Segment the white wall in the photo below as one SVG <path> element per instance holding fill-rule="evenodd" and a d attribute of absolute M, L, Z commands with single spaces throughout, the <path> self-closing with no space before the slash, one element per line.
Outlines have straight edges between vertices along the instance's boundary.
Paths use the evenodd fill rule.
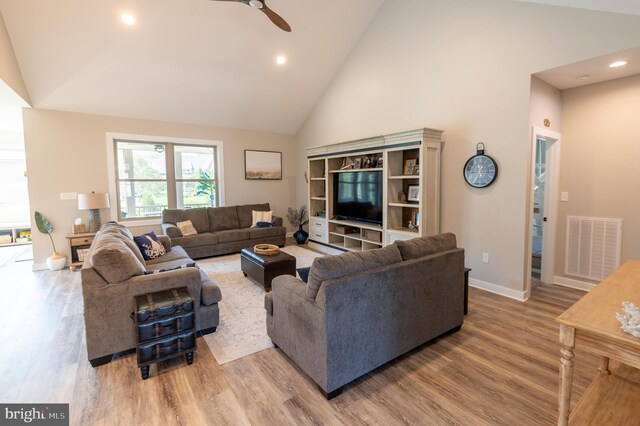
<path fill-rule="evenodd" d="M 356 47 L 297 135 L 300 146 L 298 161 L 304 161 L 304 148 L 319 145 L 418 128 L 422 126 L 446 130 L 442 161 L 442 231 L 453 231 L 458 237 L 459 245 L 466 249 L 466 264 L 473 269 L 471 276 L 476 284 L 495 289 L 513 297 L 523 297 L 529 187 L 530 119 L 531 75 L 536 72 L 634 46 L 640 39 L 640 17 L 618 15 L 501 0 L 453 0 L 445 2 L 433 0 L 386 0 Z M 476 142 L 485 142 L 488 153 L 498 161 L 500 174 L 496 183 L 487 189 L 472 189 L 463 181 L 462 168 L 466 160 L 475 153 Z M 306 197 L 304 184 L 298 185 L 298 204 Z M 482 252 L 490 253 L 490 264 L 481 263 Z"/>
<path fill-rule="evenodd" d="M 2 14 L 0 12 L 0 80 L 4 81 L 13 91 L 19 95 L 26 104 L 30 104 L 30 99 L 18 64 L 15 55 L 13 48 Z"/>
<path fill-rule="evenodd" d="M 75 217 L 84 217 L 84 223 L 88 223 L 88 212 L 77 210 L 77 201 L 60 201 L 60 192 L 109 192 L 106 152 L 106 132 L 185 138 L 218 140 L 223 141 L 224 157 L 224 185 L 226 205 L 269 202 L 275 214 L 284 218 L 288 207 L 295 204 L 295 186 L 297 181 L 305 182 L 296 169 L 295 154 L 295 137 L 290 135 L 256 132 L 191 125 L 34 109 L 24 109 L 24 121 L 27 164 L 29 172 L 29 191 L 31 218 L 36 210 L 42 212 L 55 226 L 54 237 L 58 251 L 70 255 L 64 237 L 70 230 Z M 248 181 L 244 179 L 244 149 L 259 149 L 283 152 L 283 181 Z M 33 230 L 34 265 L 39 267 L 51 253 L 50 241 L 45 235 Z M 132 228 L 134 234 L 151 229 L 159 232 L 159 227 Z M 110 220 L 107 210 L 102 212 L 103 221 Z"/>
<path fill-rule="evenodd" d="M 562 91 L 563 129 L 560 190 L 569 192 L 569 202 L 559 204 L 559 224 L 556 245 L 556 275 L 564 277 L 566 216 L 572 215 L 623 219 L 622 261 L 640 258 L 640 200 L 637 195 L 637 190 L 640 186 L 640 172 L 637 162 L 640 157 L 640 129 L 638 122 L 640 107 L 640 76 L 630 77 L 568 90 Z"/>

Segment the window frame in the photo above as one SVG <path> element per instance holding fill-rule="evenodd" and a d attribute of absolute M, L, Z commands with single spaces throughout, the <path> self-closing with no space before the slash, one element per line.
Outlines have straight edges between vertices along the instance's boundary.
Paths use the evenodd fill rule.
<path fill-rule="evenodd" d="M 173 145 L 200 146 L 214 148 L 215 175 L 213 180 L 216 186 L 216 192 L 217 206 L 225 206 L 223 158 L 223 142 L 214 140 L 194 139 L 113 133 L 106 133 L 108 173 L 110 195 L 116 199 L 111 203 L 110 220 L 114 220 L 120 223 L 132 226 L 148 226 L 161 224 L 162 220 L 160 216 L 148 218 L 120 218 L 119 200 L 119 185 L 120 181 L 117 168 L 117 142 L 161 144 L 165 146 L 166 180 L 159 180 L 167 183 L 167 199 L 169 208 L 177 208 L 176 184 L 186 181 L 200 181 L 200 179 L 175 179 L 175 166 Z"/>

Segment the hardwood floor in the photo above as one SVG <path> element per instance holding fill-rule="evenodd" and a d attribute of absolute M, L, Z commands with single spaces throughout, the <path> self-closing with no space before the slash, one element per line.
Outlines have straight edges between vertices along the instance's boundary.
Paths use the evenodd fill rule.
<path fill-rule="evenodd" d="M 558 330 L 554 318 L 582 296 L 580 291 L 540 284 L 534 288 L 531 300 L 521 303 L 475 289 L 470 290 L 469 312 L 461 331 L 420 347 L 346 386 L 342 395 L 330 401 L 324 399 L 313 382 L 279 350 L 274 347 L 219 367 L 203 340 L 199 339 L 195 362 L 189 367 L 182 358 L 151 367 L 151 378 L 142 382 L 133 353 L 121 355 L 109 364 L 93 369 L 88 362 L 85 349 L 80 274 L 68 271 L 32 273 L 30 262 L 8 264 L 0 270 L 3 306 L 0 310 L 0 341 L 4 343 L 0 355 L 0 402 L 70 402 L 71 424 L 191 425 L 208 424 L 232 425 L 369 424 L 551 425 L 556 423 L 557 414 L 559 349 Z M 580 398 L 596 371 L 599 357 L 577 348 L 573 403 Z"/>

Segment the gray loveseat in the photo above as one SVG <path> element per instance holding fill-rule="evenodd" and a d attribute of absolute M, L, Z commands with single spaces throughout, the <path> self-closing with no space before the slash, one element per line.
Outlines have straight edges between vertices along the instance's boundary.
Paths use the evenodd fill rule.
<path fill-rule="evenodd" d="M 295 277 L 285 275 L 275 278 L 272 283 L 272 292 L 265 295 L 265 306 L 267 313 L 267 332 L 273 342 L 316 382 L 323 393 L 329 399 L 339 394 L 344 385 L 414 348 L 450 331 L 459 329 L 463 323 L 464 295 L 464 250 L 456 247 L 456 239 L 454 234 L 442 234 L 437 236 L 401 241 L 380 249 L 316 258 L 311 266 L 307 285 Z"/>
<path fill-rule="evenodd" d="M 192 267 L 146 275 L 144 271 L 151 271 L 175 268 L 193 261 L 180 246 L 172 246 L 169 238 L 160 235 L 160 240 L 167 250 L 166 254 L 153 260 L 145 261 L 129 230 L 123 226 L 111 222 L 102 226 L 94 239 L 81 270 L 85 326 L 88 357 L 94 367 L 110 361 L 112 354 L 136 347 L 136 334 L 134 322 L 131 316 L 134 311 L 135 296 L 180 287 L 187 287 L 190 295 L 194 300 L 197 318 L 197 328 L 204 334 L 215 331 L 219 321 L 218 303 L 222 297 L 219 287 L 212 282 L 202 270 Z"/>
<path fill-rule="evenodd" d="M 286 238 L 286 228 L 282 226 L 282 218 L 274 216 L 273 221 L 276 226 L 265 228 L 251 228 L 253 218 L 252 211 L 271 211 L 269 203 L 211 208 L 177 209 L 165 209 L 162 214 L 162 225 L 163 233 L 172 239 L 172 244 L 183 246 L 188 255 L 195 259 L 223 254 L 238 252 L 245 248 L 264 243 L 284 246 Z M 199 234 L 190 236 L 183 236 L 176 224 L 190 219 Z"/>

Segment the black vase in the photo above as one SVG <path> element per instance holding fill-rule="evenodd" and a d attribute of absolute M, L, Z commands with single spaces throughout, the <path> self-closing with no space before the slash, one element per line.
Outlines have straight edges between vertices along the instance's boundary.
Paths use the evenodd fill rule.
<path fill-rule="evenodd" d="M 293 236 L 297 243 L 298 244 L 304 244 L 308 238 L 309 234 L 302 227 L 300 224 L 299 229 L 299 230 L 294 233 Z"/>

